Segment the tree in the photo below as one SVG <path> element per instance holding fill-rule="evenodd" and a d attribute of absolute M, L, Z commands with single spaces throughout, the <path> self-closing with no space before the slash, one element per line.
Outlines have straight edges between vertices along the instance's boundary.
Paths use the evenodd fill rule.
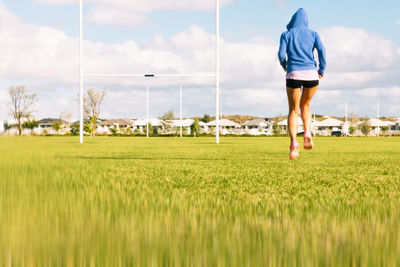
<path fill-rule="evenodd" d="M 173 110 L 169 110 L 160 117 L 159 118 L 162 122 L 161 121 L 164 131 L 168 134 L 172 126 L 172 122 L 170 122 L 174 119 L 174 115 Z M 154 130 L 153 131 L 154 133 Z"/>
<path fill-rule="evenodd" d="M 370 124 L 368 120 L 365 120 L 365 121 L 361 123 L 359 127 L 360 127 L 360 131 L 366 136 L 370 133 L 371 129 L 371 128 Z"/>
<path fill-rule="evenodd" d="M 11 97 L 11 102 L 10 111 L 14 118 L 17 123 L 18 131 L 20 136 L 22 135 L 23 125 L 23 120 L 30 118 L 32 113 L 32 109 L 36 102 L 36 94 L 28 94 L 26 91 L 24 86 L 18 86 L 14 87 L 12 86 L 9 91 L 10 99 Z"/>
<path fill-rule="evenodd" d="M 196 136 L 200 131 L 200 127 L 199 120 L 196 118 L 191 126 L 191 131 L 194 135 L 195 138 Z"/>
<path fill-rule="evenodd" d="M 115 135 L 113 136 L 117 135 L 118 131 L 117 128 L 111 127 L 109 129 L 112 135 Z"/>
<path fill-rule="evenodd" d="M 203 118 L 200 120 L 205 123 L 206 123 L 210 122 L 210 115 L 206 114 L 204 114 Z"/>
<path fill-rule="evenodd" d="M 278 124 L 277 120 L 275 120 L 272 126 L 273 134 L 273 135 L 277 135 L 281 134 L 281 128 Z"/>
<path fill-rule="evenodd" d="M 79 134 L 80 126 L 79 124 L 72 124 L 70 127 L 70 131 L 71 135 L 77 135 Z"/>
<path fill-rule="evenodd" d="M 86 94 L 84 97 L 84 111 L 85 117 L 89 118 L 89 131 L 91 135 L 92 138 L 93 136 L 94 138 L 97 127 L 97 122 L 99 118 L 100 112 L 100 108 L 103 101 L 106 93 L 106 89 L 105 89 L 101 92 L 98 91 L 94 88 L 91 89 L 87 90 Z"/>
<path fill-rule="evenodd" d="M 4 130 L 6 131 L 12 128 L 12 125 L 9 125 L 8 122 L 4 122 Z"/>
<path fill-rule="evenodd" d="M 37 127 L 39 126 L 39 121 L 37 121 L 33 119 L 31 120 L 26 121 L 23 123 L 23 127 L 24 129 L 28 129 L 32 130 Z"/>
<path fill-rule="evenodd" d="M 349 133 L 352 135 L 355 133 L 356 129 L 354 126 L 350 126 L 349 129 Z"/>
<path fill-rule="evenodd" d="M 62 121 L 55 120 L 57 121 L 53 121 L 51 124 L 51 126 L 56 132 L 58 134 L 62 127 Z"/>

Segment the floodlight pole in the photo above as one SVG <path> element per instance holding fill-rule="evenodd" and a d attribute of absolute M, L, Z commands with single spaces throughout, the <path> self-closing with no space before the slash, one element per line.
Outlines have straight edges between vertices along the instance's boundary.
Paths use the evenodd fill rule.
<path fill-rule="evenodd" d="M 182 127 L 183 113 L 183 88 L 181 85 L 180 90 L 180 137 L 181 139 L 183 134 L 182 130 L 183 131 Z"/>
<path fill-rule="evenodd" d="M 219 0 L 216 0 L 216 52 L 216 67 L 216 72 L 215 76 L 216 80 L 216 117 L 215 115 L 216 121 L 216 142 L 218 145 L 220 141 L 219 134 L 219 129 L 220 125 L 219 120 L 219 106 L 220 102 L 219 97 L 220 97 L 219 93 L 220 79 L 220 60 L 219 55 L 220 31 L 220 27 L 219 22 L 220 24 Z"/>
<path fill-rule="evenodd" d="M 149 138 L 149 86 L 147 86 L 146 91 L 146 137 Z"/>
<path fill-rule="evenodd" d="M 80 87 L 79 95 L 80 113 L 80 142 L 82 145 L 83 141 L 83 79 L 84 75 L 83 70 L 83 3 L 82 5 L 83 0 L 79 0 L 79 21 L 80 19 L 79 26 L 79 67 Z"/>

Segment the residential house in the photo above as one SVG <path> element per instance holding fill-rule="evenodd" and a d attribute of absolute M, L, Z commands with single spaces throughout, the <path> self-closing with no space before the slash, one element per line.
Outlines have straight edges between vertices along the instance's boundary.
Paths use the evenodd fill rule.
<path fill-rule="evenodd" d="M 314 130 L 316 135 L 329 136 L 336 133 L 340 136 L 346 129 L 343 128 L 344 123 L 343 121 L 333 118 L 328 118 L 322 121 L 313 121 L 311 127 L 313 132 Z"/>
<path fill-rule="evenodd" d="M 113 132 L 109 129 L 114 129 L 119 133 L 124 133 L 122 134 L 129 133 L 133 133 L 134 123 L 132 120 L 126 119 L 111 119 L 106 121 L 105 121 L 98 124 L 98 128 L 96 131 L 97 133 L 108 134 L 112 133 Z"/>
<path fill-rule="evenodd" d="M 236 134 L 240 133 L 240 128 L 242 127 L 238 124 L 234 122 L 227 119 L 223 119 L 219 121 L 220 130 L 220 134 L 224 135 L 227 134 Z M 214 120 L 215 121 L 211 121 L 206 125 L 208 126 L 210 131 L 212 132 L 213 130 L 211 129 L 215 129 L 216 125 L 216 121 Z"/>
<path fill-rule="evenodd" d="M 146 132 L 147 122 L 147 120 L 139 119 L 133 121 L 134 125 L 133 129 L 135 132 L 144 133 Z M 163 128 L 163 121 L 162 121 L 158 119 L 149 119 L 149 122 L 152 128 L 151 131 L 152 131 L 156 130 L 158 134 Z"/>
<path fill-rule="evenodd" d="M 393 123 L 389 121 L 383 121 L 379 119 L 376 119 L 372 118 L 374 119 L 369 119 L 368 122 L 371 128 L 371 132 L 370 135 L 376 136 L 384 133 L 384 129 L 388 130 L 392 127 L 391 126 Z M 361 124 L 362 122 L 358 123 Z"/>
<path fill-rule="evenodd" d="M 288 133 L 288 120 L 286 119 L 278 123 L 278 125 L 281 129 L 281 132 L 284 133 Z M 304 132 L 304 128 L 302 119 L 299 116 L 297 119 L 298 131 L 298 133 L 302 133 Z"/>
<path fill-rule="evenodd" d="M 255 120 L 251 120 L 247 121 L 241 125 L 242 130 L 241 134 L 261 135 L 272 135 L 272 124 L 271 122 L 266 120 L 267 119 L 253 119 Z"/>
<path fill-rule="evenodd" d="M 135 132 L 144 133 L 146 128 L 146 120 L 136 119 L 138 120 L 134 120 L 134 130 Z"/>
<path fill-rule="evenodd" d="M 191 132 L 191 127 L 194 122 L 194 120 L 192 119 L 185 119 L 183 120 L 172 120 L 171 122 L 171 126 L 172 132 L 176 133 L 180 132 L 180 128 L 182 125 L 183 133 L 186 134 L 190 134 Z"/>
<path fill-rule="evenodd" d="M 70 130 L 69 126 L 67 122 L 58 118 L 45 118 L 38 121 L 38 127 L 37 127 L 33 129 L 33 133 L 38 135 L 45 134 L 65 134 L 70 131 Z M 56 130 L 54 126 L 59 123 L 62 129 Z"/>
<path fill-rule="evenodd" d="M 400 119 L 396 120 L 398 121 L 392 122 L 392 123 L 390 127 L 390 134 L 394 134 L 399 135 L 400 133 Z"/>

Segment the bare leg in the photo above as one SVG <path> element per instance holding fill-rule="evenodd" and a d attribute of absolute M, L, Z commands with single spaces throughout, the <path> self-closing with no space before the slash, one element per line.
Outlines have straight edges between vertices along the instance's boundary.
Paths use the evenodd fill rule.
<path fill-rule="evenodd" d="M 301 88 L 293 88 L 287 87 L 287 93 L 289 105 L 288 125 L 291 141 L 295 140 L 296 139 L 297 131 L 297 120 L 299 111 L 301 94 Z"/>
<path fill-rule="evenodd" d="M 318 86 L 310 88 L 304 88 L 301 97 L 300 103 L 301 115 L 304 127 L 305 132 L 310 132 L 311 118 L 310 102 L 317 91 L 318 90 Z"/>

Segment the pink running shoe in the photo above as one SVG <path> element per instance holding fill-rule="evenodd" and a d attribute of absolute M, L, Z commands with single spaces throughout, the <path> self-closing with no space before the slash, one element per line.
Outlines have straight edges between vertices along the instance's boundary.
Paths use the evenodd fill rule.
<path fill-rule="evenodd" d="M 299 149 L 300 147 L 297 141 L 295 140 L 293 141 L 292 142 L 290 148 L 290 152 L 289 156 L 290 160 L 293 160 L 298 158 L 299 156 Z"/>
<path fill-rule="evenodd" d="M 313 146 L 312 136 L 310 132 L 305 132 L 304 135 L 304 149 L 310 150 L 314 147 Z"/>

